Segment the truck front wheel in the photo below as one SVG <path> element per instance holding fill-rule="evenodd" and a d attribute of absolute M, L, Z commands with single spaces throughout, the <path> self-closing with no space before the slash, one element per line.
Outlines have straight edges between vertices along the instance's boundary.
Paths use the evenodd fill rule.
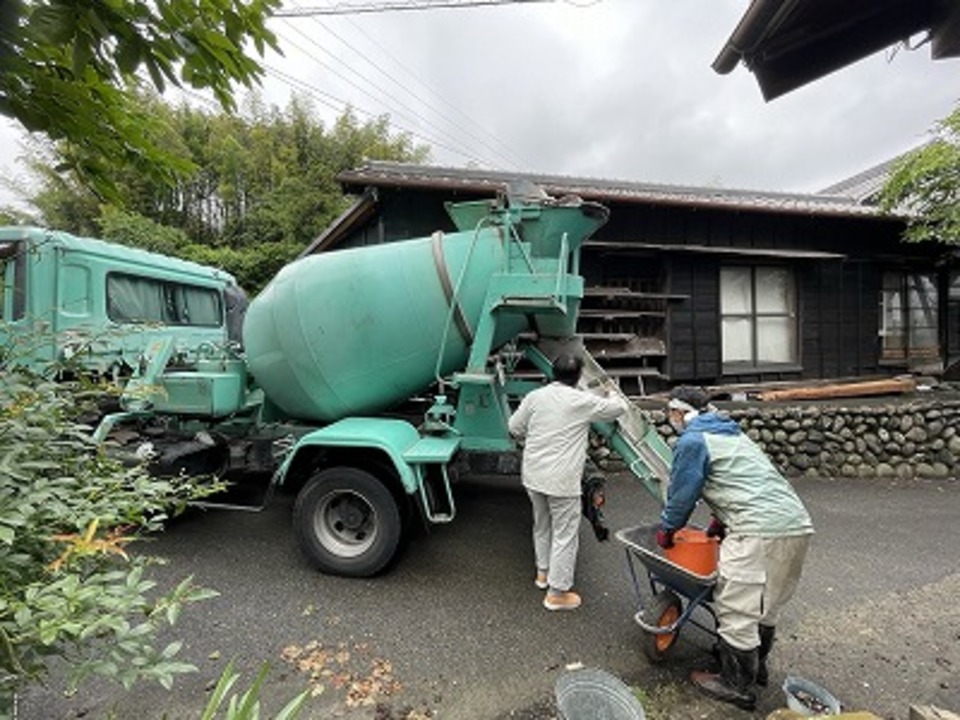
<path fill-rule="evenodd" d="M 349 577 L 369 577 L 384 569 L 396 553 L 401 539 L 402 521 L 397 503 L 390 489 L 369 472 L 349 467 L 335 467 L 321 471 L 311 478 L 299 493 L 294 508 L 294 527 L 300 547 L 313 564 L 322 572 Z"/>

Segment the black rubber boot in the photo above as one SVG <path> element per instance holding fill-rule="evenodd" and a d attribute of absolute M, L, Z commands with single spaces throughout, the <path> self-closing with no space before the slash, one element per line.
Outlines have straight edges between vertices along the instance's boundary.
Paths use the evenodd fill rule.
<path fill-rule="evenodd" d="M 704 672 L 693 672 L 690 678 L 698 689 L 715 699 L 732 704 L 742 709 L 753 711 L 756 706 L 756 696 L 752 688 L 754 683 L 758 664 L 758 650 L 740 651 L 720 639 L 719 646 L 721 669 L 719 674 Z"/>
<path fill-rule="evenodd" d="M 759 625 L 760 643 L 758 654 L 758 664 L 756 676 L 756 684 L 762 687 L 767 687 L 769 678 L 767 666 L 767 659 L 774 643 L 775 633 L 775 626 Z"/>
<path fill-rule="evenodd" d="M 706 668 L 707 671 L 711 673 L 719 673 L 721 669 L 720 642 L 719 640 L 711 646 L 710 653 L 710 658 Z"/>

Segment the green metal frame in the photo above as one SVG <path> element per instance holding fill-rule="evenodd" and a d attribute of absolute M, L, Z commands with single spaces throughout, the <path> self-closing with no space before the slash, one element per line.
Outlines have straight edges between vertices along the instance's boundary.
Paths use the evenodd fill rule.
<path fill-rule="evenodd" d="M 338 421 L 300 437 L 276 473 L 275 482 L 281 486 L 286 481 L 288 472 L 296 457 L 306 447 L 319 447 L 372 448 L 383 452 L 390 458 L 397 470 L 401 482 L 406 492 L 411 494 L 417 490 L 417 479 L 413 470 L 403 457 L 405 452 L 418 442 L 420 436 L 416 428 L 406 421 L 384 418 L 363 418 L 351 417 Z"/>
<path fill-rule="evenodd" d="M 353 417 L 344 419 L 300 437 L 273 478 L 276 485 L 282 485 L 287 481 L 289 472 L 299 454 L 308 448 L 319 447 L 370 449 L 381 452 L 388 457 L 396 470 L 404 491 L 410 495 L 418 494 L 427 520 L 433 523 L 450 522 L 455 516 L 456 510 L 446 466 L 460 446 L 460 438 L 455 435 L 422 435 L 418 429 L 405 421 L 385 418 Z M 430 465 L 438 466 L 442 476 L 445 499 L 450 513 L 434 513 L 426 487 L 426 468 Z"/>
<path fill-rule="evenodd" d="M 462 447 L 473 450 L 508 451 L 516 448 L 508 430 L 510 411 L 506 381 L 500 373 L 490 373 L 487 368 L 500 320 L 508 315 L 523 315 L 542 333 L 563 337 L 573 334 L 584 287 L 583 278 L 579 276 L 579 243 L 572 249 L 567 232 L 562 233 L 555 248 L 548 242 L 539 247 L 522 239 L 522 223 L 550 218 L 549 209 L 531 206 L 490 210 L 489 222 L 502 226 L 508 246 L 505 269 L 491 277 L 482 310 L 475 330 L 465 371 L 453 375 L 453 383 L 460 390 L 453 428 L 462 436 Z"/>

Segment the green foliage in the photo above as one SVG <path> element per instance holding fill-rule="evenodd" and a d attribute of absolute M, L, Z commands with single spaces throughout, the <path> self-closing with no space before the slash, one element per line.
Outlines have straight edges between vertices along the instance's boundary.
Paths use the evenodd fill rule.
<path fill-rule="evenodd" d="M 352 111 L 345 112 L 328 131 L 307 102 L 294 98 L 285 110 L 264 107 L 254 95 L 249 101 L 242 117 L 206 112 L 185 106 L 172 108 L 155 97 L 140 97 L 145 112 L 167 128 L 165 145 L 188 158 L 195 171 L 180 175 L 171 183 L 159 182 L 118 157 L 111 170 L 118 190 L 112 204 L 102 205 L 77 174 L 64 177 L 55 169 L 65 162 L 70 148 L 53 147 L 53 156 L 30 168 L 42 187 L 30 200 L 40 212 L 39 224 L 80 234 L 95 236 L 225 268 L 251 293 L 260 288 L 336 218 L 349 204 L 335 180 L 336 174 L 369 159 L 422 162 L 427 156 L 428 148 L 414 145 L 408 135 L 391 135 L 386 117 L 361 124 Z"/>
<path fill-rule="evenodd" d="M 239 285 L 249 293 L 254 294 L 264 287 L 271 278 L 286 264 L 295 258 L 302 249 L 301 245 L 289 242 L 265 244 L 261 247 L 251 247 L 238 249 L 227 247 L 212 247 L 204 245 L 194 244 L 184 247 L 179 256 L 206 265 L 224 268 L 236 278 Z"/>
<path fill-rule="evenodd" d="M 180 255 L 185 247 L 190 244 L 190 240 L 182 230 L 162 225 L 148 218 L 138 214 L 120 210 L 113 206 L 108 205 L 101 207 L 99 215 L 99 236 L 116 243 L 174 256 Z"/>
<path fill-rule="evenodd" d="M 262 57 L 267 46 L 277 48 L 276 39 L 264 24 L 280 0 L 136 0 L 103 2 L 99 0 L 11 0 L 0 3 L 0 112 L 21 122 L 28 130 L 41 132 L 55 140 L 68 140 L 74 151 L 67 159 L 75 173 L 110 198 L 116 193 L 110 172 L 118 158 L 167 180 L 189 168 L 182 158 L 162 144 L 163 127 L 136 102 L 132 91 L 146 79 L 160 92 L 169 84 L 210 90 L 225 109 L 234 109 L 233 87 L 237 82 L 250 87 L 262 74 L 261 66 L 245 53 L 249 42 Z"/>
<path fill-rule="evenodd" d="M 28 220 L 27 214 L 23 212 L 19 212 L 12 208 L 0 208 L 0 225 L 11 225 L 22 224 Z"/>
<path fill-rule="evenodd" d="M 881 198 L 881 207 L 889 212 L 900 210 L 908 213 L 908 226 L 904 238 L 911 241 L 935 241 L 951 244 L 960 244 L 960 106 L 936 126 L 934 139 L 923 147 L 909 154 L 896 164 L 884 187 Z"/>
<path fill-rule="evenodd" d="M 268 666 L 264 663 L 250 688 L 240 696 L 234 695 L 229 698 L 224 714 L 219 715 L 222 706 L 228 694 L 239 678 L 239 673 L 235 672 L 233 660 L 224 670 L 199 720 L 215 720 L 219 717 L 229 720 L 258 720 L 260 713 L 259 695 L 268 674 Z M 310 695 L 310 690 L 306 690 L 292 700 L 275 716 L 273 720 L 292 720 L 298 716 Z"/>
<path fill-rule="evenodd" d="M 119 210 L 112 206 L 104 206 L 100 213 L 101 237 L 112 242 L 145 249 L 189 260 L 209 266 L 222 268 L 234 276 L 242 287 L 252 292 L 262 288 L 279 269 L 296 257 L 302 248 L 299 244 L 287 241 L 267 243 L 261 246 L 243 247 L 216 247 L 192 242 L 182 230 L 162 225 L 141 215 Z"/>
<path fill-rule="evenodd" d="M 75 174 L 60 173 L 61 160 L 55 143 L 37 134 L 24 141 L 27 152 L 20 158 L 32 179 L 25 186 L 15 178 L 4 178 L 0 180 L 7 190 L 33 209 L 15 211 L 16 224 L 40 226 L 44 224 L 52 228 L 70 227 L 77 235 L 92 235 L 96 230 L 95 220 L 98 215 L 101 201 L 94 192 L 82 185 Z M 11 208 L 3 208 L 9 212 L 14 212 Z"/>
<path fill-rule="evenodd" d="M 184 605 L 215 595 L 188 579 L 162 596 L 144 573 L 151 559 L 129 553 L 129 546 L 144 534 L 159 529 L 170 514 L 181 511 L 188 501 L 223 488 L 215 482 L 202 489 L 185 478 L 153 479 L 140 467 L 125 467 L 105 455 L 91 441 L 88 428 L 74 420 L 82 405 L 70 386 L 0 369 L 0 696 L 9 697 L 15 689 L 45 676 L 51 657 L 64 657 L 71 669 L 71 685 L 94 673 L 114 678 L 129 686 L 139 679 L 153 679 L 169 687 L 174 675 L 194 668 L 176 660 L 179 643 L 156 647 L 154 637 L 161 627 L 174 623 Z"/>

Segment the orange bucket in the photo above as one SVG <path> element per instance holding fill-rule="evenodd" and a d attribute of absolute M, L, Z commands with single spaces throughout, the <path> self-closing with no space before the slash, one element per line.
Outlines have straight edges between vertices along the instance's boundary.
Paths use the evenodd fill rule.
<path fill-rule="evenodd" d="M 717 571 L 719 544 L 718 538 L 708 537 L 704 530 L 689 527 L 685 527 L 675 531 L 673 548 L 664 549 L 664 554 L 667 559 L 693 573 L 703 576 L 708 576 Z"/>

